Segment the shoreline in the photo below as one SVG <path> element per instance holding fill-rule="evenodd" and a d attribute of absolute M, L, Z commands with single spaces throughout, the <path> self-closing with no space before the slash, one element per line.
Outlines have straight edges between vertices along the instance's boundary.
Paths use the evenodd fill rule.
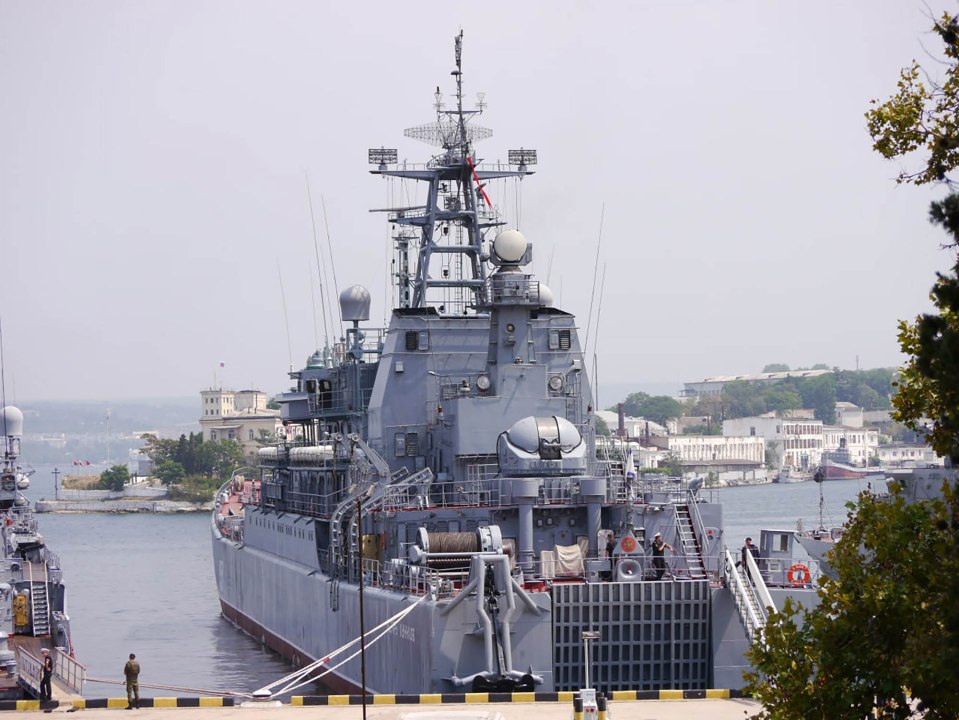
<path fill-rule="evenodd" d="M 35 512 L 39 514 L 44 513 L 75 514 L 104 513 L 126 514 L 133 513 L 167 514 L 201 512 L 211 512 L 213 507 L 212 501 L 198 503 L 160 499 L 87 500 L 56 500 L 40 499 L 35 502 Z"/>

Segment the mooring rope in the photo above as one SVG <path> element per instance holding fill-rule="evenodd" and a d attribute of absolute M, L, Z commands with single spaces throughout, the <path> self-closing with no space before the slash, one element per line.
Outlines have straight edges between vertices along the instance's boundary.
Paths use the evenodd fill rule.
<path fill-rule="evenodd" d="M 328 667 L 321 673 L 315 676 L 309 676 L 313 671 L 360 642 L 361 638 L 366 638 L 376 633 L 376 635 L 365 644 L 368 648 L 385 635 L 413 610 L 413 609 L 428 596 L 424 595 L 408 607 L 371 629 L 322 658 L 258 690 L 257 695 L 267 692 L 278 695 L 286 694 L 311 683 L 323 677 L 357 656 L 362 652 L 362 647 L 336 664 Z M 285 687 L 273 693 L 272 689 L 285 683 Z"/>
<path fill-rule="evenodd" d="M 178 691 L 208 695 L 241 697 L 248 698 L 253 698 L 252 694 L 233 691 L 227 691 L 203 689 L 161 684 L 154 684 L 138 682 L 139 687 L 155 689 Z M 84 680 L 91 682 L 107 684 L 123 685 L 127 684 L 125 680 L 119 680 L 91 677 L 87 676 Z"/>

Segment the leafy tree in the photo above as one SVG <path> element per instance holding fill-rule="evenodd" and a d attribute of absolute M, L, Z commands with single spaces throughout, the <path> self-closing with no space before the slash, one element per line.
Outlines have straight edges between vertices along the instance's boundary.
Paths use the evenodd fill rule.
<path fill-rule="evenodd" d="M 210 476 L 229 477 L 233 471 L 245 463 L 246 459 L 241 445 L 234 440 L 220 440 L 203 443 L 198 447 L 198 460 L 196 469 L 198 474 Z"/>
<path fill-rule="evenodd" d="M 772 441 L 768 441 L 764 453 L 764 461 L 767 468 L 771 469 L 780 467 L 780 457 L 777 448 L 777 444 Z"/>
<path fill-rule="evenodd" d="M 821 605 L 801 615 L 790 601 L 782 613 L 771 615 L 761 642 L 754 643 L 747 654 L 756 670 L 746 673 L 747 687 L 764 705 L 760 718 L 782 720 L 817 717 L 832 718 L 904 718 L 921 715 L 927 720 L 954 720 L 959 714 L 959 685 L 956 681 L 956 669 L 959 665 L 959 603 L 954 602 L 959 592 L 959 498 L 947 489 L 944 500 L 908 503 L 898 494 L 891 499 L 861 494 L 854 515 L 830 557 L 838 579 L 825 582 L 820 591 Z M 917 707 L 911 707 L 907 687 Z"/>
<path fill-rule="evenodd" d="M 760 415 L 768 411 L 763 394 L 763 385 L 752 385 L 744 380 L 725 384 L 723 391 L 723 398 L 727 411 L 727 417 L 736 418 Z"/>
<path fill-rule="evenodd" d="M 163 484 L 168 486 L 180 483 L 186 476 L 186 471 L 180 463 L 170 460 L 162 460 L 155 470 L 155 475 L 160 479 Z"/>
<path fill-rule="evenodd" d="M 191 475 L 184 478 L 182 482 L 176 486 L 171 488 L 169 494 L 170 499 L 174 500 L 198 503 L 211 501 L 220 485 L 220 480 L 200 475 Z"/>
<path fill-rule="evenodd" d="M 104 489 L 118 492 L 123 490 L 125 484 L 129 479 L 129 473 L 126 466 L 117 464 L 102 472 L 100 476 L 99 486 Z"/>
<path fill-rule="evenodd" d="M 817 377 L 799 379 L 796 384 L 797 389 L 801 396 L 802 402 L 802 407 L 814 409 L 816 418 L 828 424 L 835 423 L 835 407 L 836 397 L 834 375 L 822 375 Z"/>
<path fill-rule="evenodd" d="M 659 463 L 660 468 L 665 468 L 671 477 L 681 477 L 683 474 L 683 469 L 680 456 L 674 452 L 670 452 Z"/>
<path fill-rule="evenodd" d="M 934 23 L 933 30 L 942 41 L 945 60 L 945 79 L 939 82 L 924 73 L 916 62 L 901 71 L 896 94 L 884 102 L 873 101 L 873 108 L 866 113 L 869 132 L 874 142 L 873 148 L 888 159 L 900 158 L 924 149 L 926 157 L 924 166 L 912 172 L 902 170 L 897 182 L 918 184 L 948 181 L 948 173 L 959 165 L 959 114 L 955 113 L 959 93 L 959 29 L 956 18 L 947 13 Z"/>
<path fill-rule="evenodd" d="M 609 437 L 611 433 L 607 423 L 600 417 L 594 415 L 596 436 L 602 436 Z"/>
<path fill-rule="evenodd" d="M 954 465 L 959 465 L 959 282 L 955 274 L 940 275 L 932 292 L 932 299 L 940 314 L 922 314 L 913 323 L 901 322 L 899 330 L 900 346 L 908 358 L 902 370 L 897 393 L 893 400 L 895 410 L 892 414 L 894 419 L 917 431 L 925 431 L 927 440 L 939 455 L 950 457 Z M 926 427 L 924 418 L 930 418 L 931 427 Z"/>
<path fill-rule="evenodd" d="M 747 675 L 748 686 L 764 704 L 762 718 L 922 718 L 932 720 L 959 718 L 959 603 L 959 497 L 946 485 L 943 500 L 907 503 L 899 494 L 885 500 L 861 494 L 848 528 L 829 558 L 837 572 L 837 580 L 825 582 L 820 591 L 821 604 L 800 620 L 792 604 L 769 619 L 761 642 L 748 652 L 756 670 Z M 959 160 L 959 23 L 947 13 L 933 25 L 944 45 L 945 81 L 923 80 L 917 63 L 901 72 L 898 93 L 866 114 L 875 149 L 889 159 L 925 150 L 925 166 L 914 172 L 901 172 L 899 182 L 916 183 L 945 182 Z M 939 276 L 931 294 L 938 313 L 920 315 L 914 323 L 900 323 L 899 342 L 908 359 L 897 384 L 894 418 L 917 429 L 925 416 L 933 422 L 926 435 L 938 453 L 959 459 L 959 263 L 951 274 Z M 930 218 L 948 232 L 954 248 L 959 240 L 959 197 L 952 195 L 932 205 Z"/>
<path fill-rule="evenodd" d="M 626 415 L 636 417 L 642 417 L 664 425 L 667 420 L 680 417 L 683 410 L 681 403 L 670 396 L 652 396 L 644 392 L 638 392 L 628 395 L 623 404 Z"/>
<path fill-rule="evenodd" d="M 782 363 L 770 363 L 763 367 L 762 372 L 765 373 L 784 372 L 788 372 L 790 369 L 789 365 Z"/>

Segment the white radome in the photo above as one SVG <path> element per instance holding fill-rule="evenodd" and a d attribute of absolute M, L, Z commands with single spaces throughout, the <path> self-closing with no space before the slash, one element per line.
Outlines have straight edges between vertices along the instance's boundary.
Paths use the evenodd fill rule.
<path fill-rule="evenodd" d="M 520 232 L 516 230 L 507 230 L 498 234 L 494 240 L 493 247 L 495 253 L 502 261 L 510 263 L 520 262 L 526 252 L 527 246 L 527 242 L 525 236 Z"/>
<path fill-rule="evenodd" d="M 554 296 L 552 291 L 549 287 L 542 283 L 539 283 L 539 299 L 542 306 L 547 307 L 552 307 L 554 303 Z"/>

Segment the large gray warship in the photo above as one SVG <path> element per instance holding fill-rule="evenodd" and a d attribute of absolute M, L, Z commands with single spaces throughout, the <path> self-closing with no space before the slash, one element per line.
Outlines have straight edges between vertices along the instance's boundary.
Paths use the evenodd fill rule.
<path fill-rule="evenodd" d="M 518 181 L 532 174 L 536 151 L 509 150 L 509 164 L 485 164 L 474 146 L 492 132 L 473 123 L 484 108 L 464 109 L 461 34 L 455 41 L 455 100 L 447 110 L 437 87 L 436 121 L 405 132 L 440 148 L 423 166 L 398 162 L 395 148 L 369 150 L 374 175 L 426 184 L 424 205 L 388 209 L 394 240 L 395 305 L 387 329 L 368 328 L 370 293 L 356 285 L 340 294 L 342 317 L 350 326 L 339 346 L 313 354 L 304 368 L 290 373 L 295 386 L 277 397 L 287 434 L 282 442 L 258 450 L 258 472 L 235 477 L 219 490 L 212 518 L 213 554 L 222 612 L 229 620 L 300 666 L 316 663 L 326 672 L 321 681 L 334 691 L 396 693 L 577 690 L 584 683 L 587 632 L 593 685 L 601 690 L 741 688 L 745 649 L 771 608 L 791 594 L 815 603 L 815 567 L 798 573 L 792 560 L 793 531 L 762 533 L 760 562 L 737 568 L 738 554 L 725 549 L 721 506 L 681 480 L 642 480 L 619 444 L 596 440 L 588 370 L 574 316 L 554 306 L 552 293 L 528 271 L 533 247 L 494 210 L 484 186 L 493 181 Z M 658 563 L 650 546 L 657 533 L 674 549 Z"/>

